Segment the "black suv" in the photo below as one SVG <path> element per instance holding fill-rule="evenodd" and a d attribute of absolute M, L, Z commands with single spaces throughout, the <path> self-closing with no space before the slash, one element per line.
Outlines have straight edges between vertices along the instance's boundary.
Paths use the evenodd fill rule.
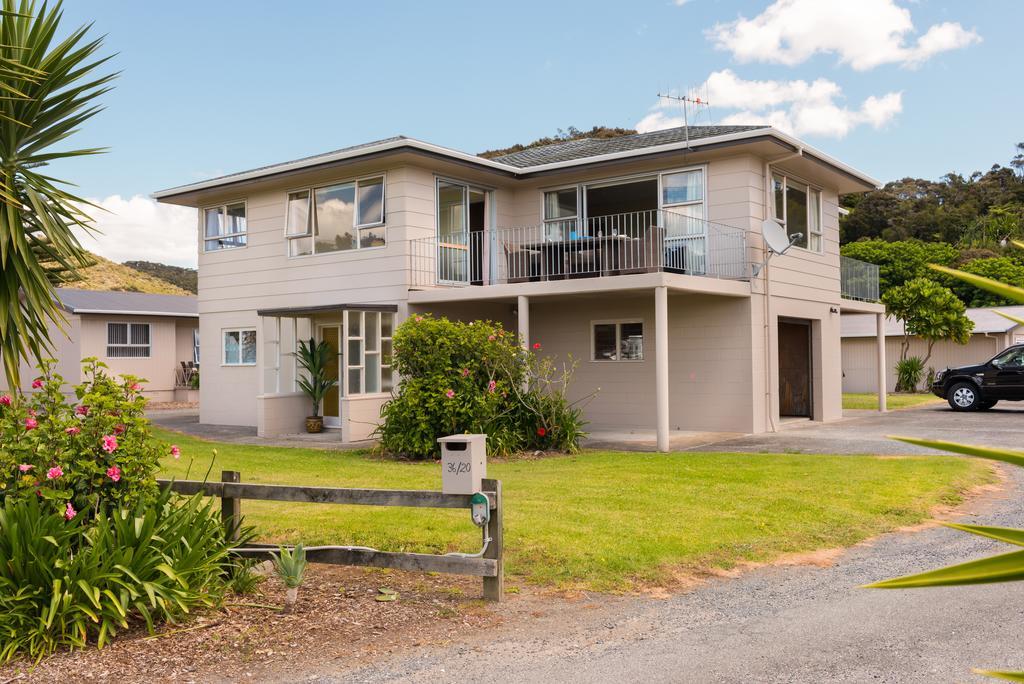
<path fill-rule="evenodd" d="M 993 407 L 999 400 L 1024 401 L 1024 344 L 1009 347 L 984 364 L 950 368 L 937 372 L 932 387 L 932 393 L 947 400 L 952 409 L 958 411 L 986 410 Z"/>

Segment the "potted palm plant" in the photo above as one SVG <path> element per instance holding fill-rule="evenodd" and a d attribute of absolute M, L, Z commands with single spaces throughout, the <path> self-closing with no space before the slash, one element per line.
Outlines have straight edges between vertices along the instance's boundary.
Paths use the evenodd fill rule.
<path fill-rule="evenodd" d="M 326 341 L 317 342 L 312 337 L 307 341 L 299 341 L 298 354 L 298 366 L 305 374 L 298 379 L 298 384 L 302 390 L 312 401 L 312 414 L 306 418 L 306 430 L 310 433 L 320 433 L 323 428 L 323 418 L 320 414 L 320 409 L 324 398 L 329 390 L 337 384 L 337 380 L 328 376 L 327 371 L 331 363 L 335 363 L 335 354 Z"/>

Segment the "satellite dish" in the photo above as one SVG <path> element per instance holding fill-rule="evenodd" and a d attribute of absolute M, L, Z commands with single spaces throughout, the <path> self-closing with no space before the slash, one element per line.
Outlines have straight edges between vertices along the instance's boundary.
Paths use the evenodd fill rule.
<path fill-rule="evenodd" d="M 783 226 L 773 219 L 770 218 L 763 221 L 762 226 L 762 236 L 769 249 L 774 253 L 779 254 L 785 253 L 793 244 L 790 237 Z"/>

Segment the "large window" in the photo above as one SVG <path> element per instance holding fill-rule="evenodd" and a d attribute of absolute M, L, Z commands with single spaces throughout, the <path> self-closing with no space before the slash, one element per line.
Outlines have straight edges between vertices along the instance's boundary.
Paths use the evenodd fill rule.
<path fill-rule="evenodd" d="M 289 256 L 300 256 L 385 246 L 384 219 L 384 177 L 375 177 L 311 189 L 298 190 L 288 194 L 285 233 L 287 239 Z"/>
<path fill-rule="evenodd" d="M 257 337 L 255 328 L 223 330 L 223 364 L 227 366 L 247 366 L 256 364 L 257 356 Z"/>
<path fill-rule="evenodd" d="M 111 358 L 149 358 L 151 354 L 151 332 L 149 323 L 139 323 L 113 322 L 107 324 L 107 336 L 106 357 Z"/>
<path fill-rule="evenodd" d="M 227 248 L 244 247 L 247 243 L 247 233 L 246 206 L 244 202 L 238 202 L 218 206 L 203 208 L 202 213 L 204 240 L 204 249 L 208 252 Z"/>
<path fill-rule="evenodd" d="M 592 361 L 638 361 L 643 360 L 643 321 L 620 321 L 596 322 L 592 324 Z"/>
<path fill-rule="evenodd" d="M 774 218 L 785 227 L 787 234 L 793 236 L 799 232 L 802 236 L 794 241 L 793 245 L 814 251 L 821 252 L 823 243 L 821 221 L 821 192 L 807 185 L 779 174 L 772 174 L 772 201 Z"/>
<path fill-rule="evenodd" d="M 347 344 L 345 363 L 346 395 L 391 392 L 393 385 L 392 360 L 393 356 L 392 341 L 395 314 L 388 312 L 362 311 L 345 311 L 345 328 Z"/>

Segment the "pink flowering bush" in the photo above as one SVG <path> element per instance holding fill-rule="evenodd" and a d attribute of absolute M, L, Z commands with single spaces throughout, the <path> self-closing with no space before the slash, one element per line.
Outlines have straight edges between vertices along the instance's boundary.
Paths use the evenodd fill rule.
<path fill-rule="evenodd" d="M 492 321 L 459 322 L 427 315 L 415 315 L 395 330 L 393 367 L 400 373 L 401 382 L 381 411 L 383 420 L 377 432 L 385 452 L 418 458 L 436 457 L 439 452 L 437 437 L 461 433 L 487 433 L 489 454 L 504 455 L 536 449 L 574 452 L 578 449 L 584 423 L 579 403 L 569 401 L 567 393 L 575 363 L 557 365 L 552 359 L 540 356 L 540 343 L 525 351 L 516 336 Z"/>
<path fill-rule="evenodd" d="M 3 499 L 38 497 L 50 510 L 71 518 L 92 517 L 108 505 L 131 506 L 155 499 L 157 491 L 155 479 L 159 458 L 168 453 L 168 448 L 152 436 L 144 411 L 145 404 L 138 378 L 109 376 L 103 363 L 87 358 L 83 364 L 85 382 L 69 388 L 61 376 L 53 372 L 54 361 L 44 361 L 40 366 L 40 375 L 32 384 L 35 391 L 25 395 L 0 394 L 0 493 Z"/>

